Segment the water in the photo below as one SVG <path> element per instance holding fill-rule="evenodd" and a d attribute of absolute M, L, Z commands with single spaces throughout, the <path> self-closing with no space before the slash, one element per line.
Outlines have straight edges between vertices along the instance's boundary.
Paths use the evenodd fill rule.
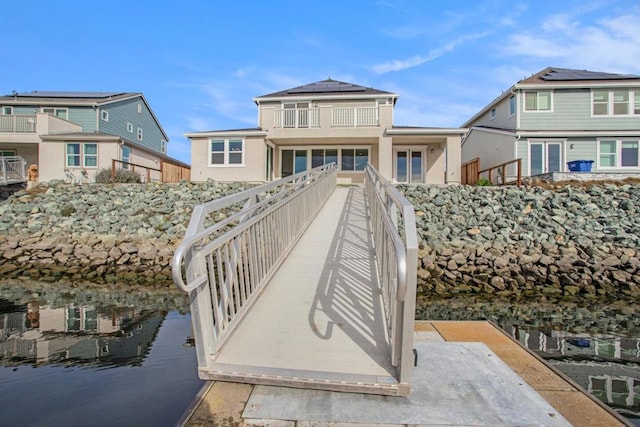
<path fill-rule="evenodd" d="M 545 359 L 553 366 L 636 425 L 640 425 L 640 308 L 635 301 L 546 300 L 524 301 L 487 300 L 468 298 L 424 301 L 419 306 L 417 318 L 427 320 L 491 320 L 523 345 Z"/>
<path fill-rule="evenodd" d="M 192 330 L 190 317 L 186 310 L 186 299 L 183 295 L 157 293 L 137 295 L 126 291 L 115 292 L 67 290 L 44 285 L 33 288 L 0 285 L 0 408 L 0 425 L 21 426 L 63 425 L 68 426 L 103 426 L 124 425 L 147 426 L 174 426 L 186 410 L 203 384 L 197 377 L 195 349 L 187 343 Z"/>
<path fill-rule="evenodd" d="M 185 412 L 204 383 L 197 378 L 195 349 L 190 345 L 191 325 L 187 299 L 183 294 L 126 289 L 105 291 L 99 288 L 76 289 L 44 284 L 21 285 L 0 283 L 0 425 L 19 426 L 63 425 L 68 426 L 107 426 L 120 425 L 151 426 L 173 426 Z M 634 302 L 574 301 L 556 301 L 550 300 L 522 301 L 488 300 L 468 298 L 419 301 L 417 318 L 427 320 L 492 320 L 522 344 L 541 356 L 584 388 L 638 425 L 640 421 L 633 415 L 640 413 L 640 309 Z"/>

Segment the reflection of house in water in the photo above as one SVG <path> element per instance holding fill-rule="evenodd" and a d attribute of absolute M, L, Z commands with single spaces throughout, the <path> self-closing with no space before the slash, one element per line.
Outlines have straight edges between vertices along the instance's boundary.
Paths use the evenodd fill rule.
<path fill-rule="evenodd" d="M 5 305 L 0 313 L 0 359 L 6 365 L 25 363 L 45 364 L 54 363 L 87 364 L 140 364 L 149 349 L 164 318 L 164 312 L 146 313 L 134 308 L 112 309 L 105 313 L 92 306 L 80 306 L 73 304 L 58 308 L 30 303 L 23 306 L 14 306 L 11 310 Z"/>
<path fill-rule="evenodd" d="M 539 329 L 534 327 L 511 325 L 505 330 L 511 331 L 511 335 L 524 346 L 538 353 L 542 353 L 547 358 L 559 357 L 616 360 L 635 362 L 640 362 L 640 338 L 604 336 L 592 336 L 588 334 L 574 334 L 566 331 L 553 329 Z"/>

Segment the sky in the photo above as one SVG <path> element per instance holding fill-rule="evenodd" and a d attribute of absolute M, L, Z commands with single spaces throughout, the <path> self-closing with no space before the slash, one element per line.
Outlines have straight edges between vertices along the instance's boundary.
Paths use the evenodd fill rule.
<path fill-rule="evenodd" d="M 186 132 L 256 127 L 258 117 L 254 97 L 329 78 L 400 94 L 394 114 L 394 125 L 458 127 L 513 84 L 549 66 L 621 73 L 640 74 L 640 3 L 636 0 L 529 1 L 339 0 L 304 1 L 272 0 L 212 0 L 208 1 L 112 0 L 105 2 L 85 0 L 31 0 L 27 2 L 3 2 L 0 51 L 0 93 L 39 91 L 83 91 L 142 92 L 169 137 L 168 155 L 190 164 L 190 147 Z"/>

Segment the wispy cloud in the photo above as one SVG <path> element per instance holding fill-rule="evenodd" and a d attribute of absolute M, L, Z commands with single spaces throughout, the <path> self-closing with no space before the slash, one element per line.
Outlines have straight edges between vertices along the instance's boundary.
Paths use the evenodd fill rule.
<path fill-rule="evenodd" d="M 462 36 L 450 41 L 442 46 L 429 51 L 427 55 L 416 55 L 407 59 L 399 60 L 395 60 L 371 66 L 369 70 L 379 74 L 390 72 L 398 71 L 418 66 L 442 56 L 453 50 L 458 46 L 466 42 L 476 40 L 487 36 L 490 32 L 480 32 Z"/>
<path fill-rule="evenodd" d="M 504 51 L 507 55 L 549 60 L 554 62 L 546 65 L 566 66 L 576 68 L 587 68 L 593 70 L 636 73 L 640 72 L 640 14 L 640 7 L 615 16 L 603 18 L 586 26 L 580 20 L 579 14 L 557 14 L 549 16 L 537 26 L 525 32 L 515 33 L 511 35 Z"/>

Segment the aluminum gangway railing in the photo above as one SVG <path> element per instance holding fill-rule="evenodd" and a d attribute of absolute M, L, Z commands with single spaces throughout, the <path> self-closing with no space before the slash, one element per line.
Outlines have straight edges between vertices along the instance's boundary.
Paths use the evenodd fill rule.
<path fill-rule="evenodd" d="M 207 368 L 271 278 L 296 242 L 336 187 L 336 164 L 320 167 L 199 205 L 195 207 L 183 241 L 176 250 L 172 262 L 172 276 L 177 287 L 189 294 L 194 336 L 199 369 L 201 373 Z M 213 224 L 207 225 L 206 221 L 212 214 L 221 214 L 227 217 Z M 224 211 L 232 209 L 237 211 L 230 214 Z"/>
<path fill-rule="evenodd" d="M 416 363 L 413 348 L 413 341 L 416 299 L 418 245 L 414 206 L 374 168 L 369 164 L 366 169 L 365 180 L 366 193 L 377 263 L 377 269 L 384 302 L 391 347 L 391 364 L 397 368 L 397 381 L 407 389 L 410 384 L 412 366 Z"/>
<path fill-rule="evenodd" d="M 379 299 L 382 314 L 374 319 L 385 337 L 378 344 L 375 352 L 382 351 L 386 360 L 372 375 L 341 369 L 327 370 L 322 366 L 299 369 L 300 361 L 283 360 L 276 367 L 266 354 L 273 354 L 273 344 L 267 349 L 245 341 L 247 335 L 255 337 L 254 341 L 270 343 L 265 334 L 276 333 L 280 341 L 284 330 L 264 328 L 269 321 L 256 322 L 256 314 L 281 317 L 295 305 L 296 310 L 328 316 L 346 301 L 343 293 L 326 289 L 326 270 L 341 252 L 347 257 L 341 267 L 329 268 L 331 277 L 343 275 L 343 286 L 352 278 L 348 272 L 358 268 L 353 262 L 354 240 L 346 241 L 345 251 L 337 251 L 329 229 L 322 229 L 323 241 L 332 241 L 330 256 L 310 262 L 323 278 L 319 284 L 294 278 L 293 289 L 301 287 L 322 294 L 322 307 L 315 307 L 310 297 L 308 301 L 288 299 L 285 305 L 271 306 L 275 289 L 282 289 L 281 274 L 277 272 L 282 263 L 287 268 L 292 264 L 285 259 L 336 188 L 336 165 L 328 165 L 197 206 L 194 210 L 185 238 L 176 251 L 172 262 L 173 278 L 178 288 L 189 293 L 200 378 L 263 384 L 405 396 L 410 393 L 410 375 L 413 364 L 413 328 L 417 263 L 417 242 L 413 206 L 370 166 L 366 172 L 366 207 L 364 215 L 347 214 L 349 203 L 334 212 L 323 210 L 321 225 L 325 224 L 327 211 L 337 219 L 364 218 L 366 225 L 348 224 L 358 230 L 357 246 L 370 254 L 374 271 L 365 286 L 339 290 L 358 294 L 360 301 Z M 311 322 L 300 327 L 301 336 L 287 336 L 286 340 L 302 343 L 309 339 L 317 352 L 332 348 Z M 334 306 L 326 306 L 328 294 L 339 294 Z M 304 257 L 311 259 L 318 256 L 319 247 L 314 246 Z M 327 359 L 346 357 L 347 353 L 326 354 Z M 368 363 L 381 355 L 377 353 L 364 361 Z M 372 295 L 362 295 L 363 289 L 372 289 Z M 331 319 L 335 325 L 350 319 Z M 362 358 L 362 348 L 355 345 L 357 354 Z M 275 283 L 268 283 L 275 275 L 278 279 Z M 297 247 L 292 260 L 300 255 Z M 246 351 L 252 354 L 247 363 Z M 238 360 L 228 354 L 239 354 Z M 238 348 L 244 349 L 240 357 Z"/>
<path fill-rule="evenodd" d="M 26 162 L 21 156 L 0 156 L 0 185 L 5 185 L 23 183 L 27 182 L 26 167 Z"/>

